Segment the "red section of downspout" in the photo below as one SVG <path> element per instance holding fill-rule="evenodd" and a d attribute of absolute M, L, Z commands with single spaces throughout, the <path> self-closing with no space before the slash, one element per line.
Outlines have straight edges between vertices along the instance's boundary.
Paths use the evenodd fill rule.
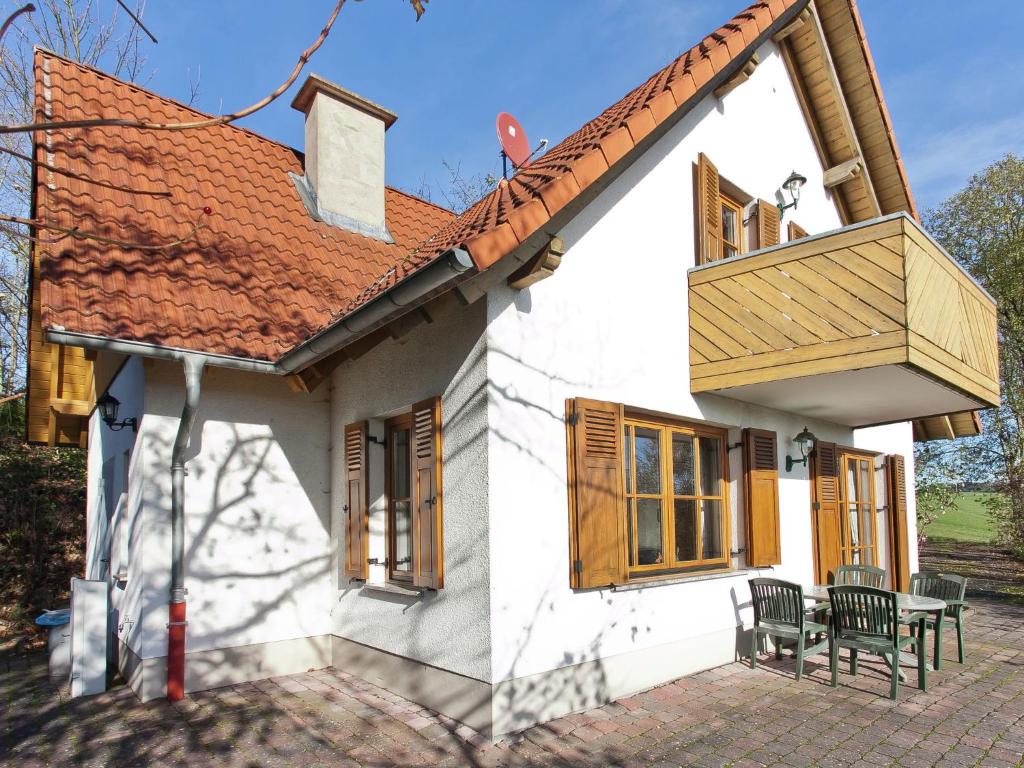
<path fill-rule="evenodd" d="M 169 607 L 168 647 L 167 664 L 167 697 L 169 701 L 181 701 L 184 697 L 184 684 L 186 617 L 186 604 L 182 602 L 171 602 Z"/>

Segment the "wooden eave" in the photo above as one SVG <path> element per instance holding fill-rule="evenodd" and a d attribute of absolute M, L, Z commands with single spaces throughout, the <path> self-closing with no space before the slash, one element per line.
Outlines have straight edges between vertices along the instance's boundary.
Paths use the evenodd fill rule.
<path fill-rule="evenodd" d="M 804 23 L 792 26 L 785 37 L 778 40 L 823 168 L 842 179 L 832 190 L 843 224 L 851 224 L 902 210 L 919 219 L 858 11 L 851 0 L 814 0 Z"/>

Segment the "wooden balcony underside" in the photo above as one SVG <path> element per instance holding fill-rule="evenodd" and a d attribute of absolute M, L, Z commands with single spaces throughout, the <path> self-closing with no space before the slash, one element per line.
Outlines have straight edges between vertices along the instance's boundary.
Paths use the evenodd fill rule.
<path fill-rule="evenodd" d="M 898 214 L 701 267 L 689 273 L 690 351 L 691 389 L 694 393 L 713 392 L 758 402 L 762 394 L 769 402 L 779 394 L 768 385 L 786 381 L 823 385 L 838 383 L 838 393 L 853 380 L 840 374 L 891 366 L 918 375 L 918 379 L 889 375 L 887 383 L 911 386 L 922 377 L 957 394 L 949 402 L 951 411 L 996 404 L 999 400 L 995 304 L 910 217 Z M 943 399 L 937 396 L 924 402 L 936 407 Z M 936 414 L 927 413 L 906 413 L 907 419 Z M 780 407 L 775 401 L 763 404 Z"/>

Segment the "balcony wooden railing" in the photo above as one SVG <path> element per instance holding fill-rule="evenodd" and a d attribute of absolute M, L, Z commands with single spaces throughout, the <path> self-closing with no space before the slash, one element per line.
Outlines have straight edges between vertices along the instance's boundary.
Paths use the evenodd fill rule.
<path fill-rule="evenodd" d="M 689 272 L 690 353 L 691 392 L 714 392 L 765 405 L 799 410 L 803 401 L 815 415 L 858 426 L 962 411 L 999 404 L 996 304 L 908 215 L 897 214 L 696 268 Z M 864 384 L 879 383 L 877 393 L 863 391 Z M 880 406 L 872 411 L 869 400 L 876 395 Z M 835 402 L 821 389 L 832 387 Z"/>

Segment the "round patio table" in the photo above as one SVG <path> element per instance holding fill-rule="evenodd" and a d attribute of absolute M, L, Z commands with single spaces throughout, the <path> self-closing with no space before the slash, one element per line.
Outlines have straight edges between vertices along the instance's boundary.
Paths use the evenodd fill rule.
<path fill-rule="evenodd" d="M 934 632 L 937 639 L 942 631 L 942 619 L 947 606 L 946 602 L 940 599 L 906 593 L 896 592 L 897 606 L 900 611 L 911 613 L 927 613 L 933 615 L 935 622 Z M 828 589 L 827 585 L 815 585 L 804 588 L 804 598 L 821 603 L 829 601 Z M 941 663 L 937 656 L 938 644 L 936 643 L 933 653 L 933 664 L 929 666 L 929 670 L 937 667 Z M 908 656 L 901 653 L 901 663 L 912 663 Z M 922 647 L 925 643 L 924 638 L 922 638 Z"/>
<path fill-rule="evenodd" d="M 948 605 L 940 599 L 906 593 L 896 592 L 898 610 L 913 612 L 942 613 Z M 829 602 L 828 587 L 824 585 L 816 585 L 804 588 L 804 597 L 819 602 Z"/>

